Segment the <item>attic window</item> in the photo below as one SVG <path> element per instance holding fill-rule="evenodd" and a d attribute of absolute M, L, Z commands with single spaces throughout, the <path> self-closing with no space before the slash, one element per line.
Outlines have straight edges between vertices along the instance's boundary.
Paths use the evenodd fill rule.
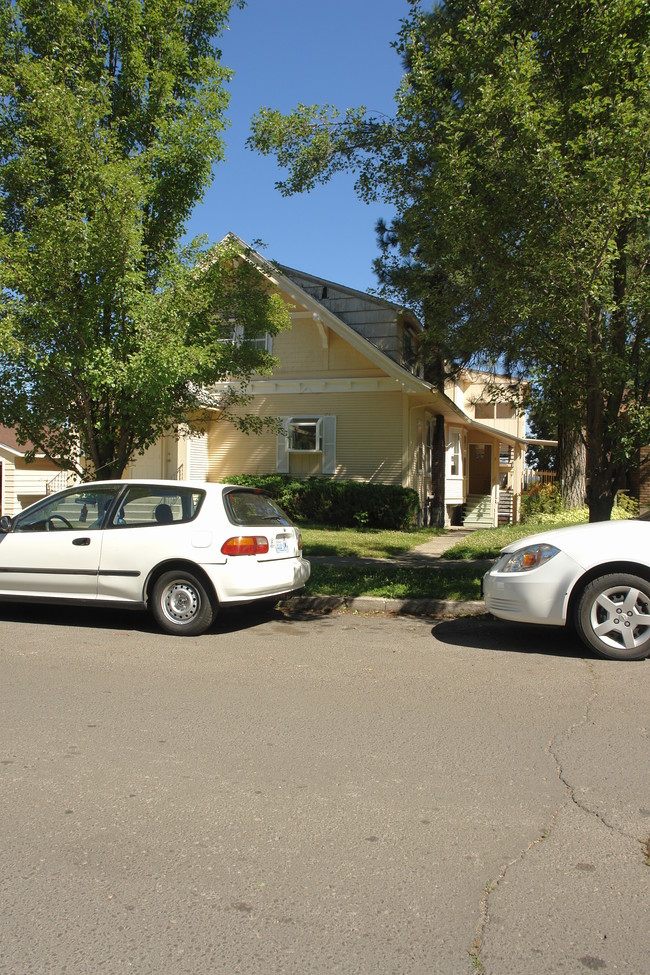
<path fill-rule="evenodd" d="M 233 319 L 228 322 L 231 327 L 230 333 L 223 337 L 220 341 L 238 346 L 245 345 L 257 351 L 270 353 L 272 349 L 272 336 L 267 332 L 251 333 L 247 331 Z"/>

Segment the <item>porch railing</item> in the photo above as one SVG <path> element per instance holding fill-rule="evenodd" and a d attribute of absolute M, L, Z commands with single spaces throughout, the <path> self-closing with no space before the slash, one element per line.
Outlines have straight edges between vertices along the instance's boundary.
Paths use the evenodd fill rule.
<path fill-rule="evenodd" d="M 533 469 L 525 469 L 523 473 L 523 477 L 522 490 L 528 490 L 535 485 L 552 485 L 556 479 L 556 473 L 553 471 L 548 471 Z"/>
<path fill-rule="evenodd" d="M 73 485 L 78 482 L 78 478 L 69 471 L 61 471 L 56 476 L 46 483 L 46 494 L 49 495 Z"/>

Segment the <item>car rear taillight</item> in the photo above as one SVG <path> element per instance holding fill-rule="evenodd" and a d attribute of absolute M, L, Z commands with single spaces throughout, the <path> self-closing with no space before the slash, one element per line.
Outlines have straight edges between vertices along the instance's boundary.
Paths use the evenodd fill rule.
<path fill-rule="evenodd" d="M 230 556 L 246 556 L 262 554 L 266 554 L 269 550 L 269 546 L 268 539 L 263 536 L 242 536 L 233 537 L 227 540 L 221 547 L 221 553 Z"/>
<path fill-rule="evenodd" d="M 296 530 L 297 538 L 297 543 L 298 551 L 302 551 L 303 545 L 303 541 L 301 533 L 299 530 Z"/>

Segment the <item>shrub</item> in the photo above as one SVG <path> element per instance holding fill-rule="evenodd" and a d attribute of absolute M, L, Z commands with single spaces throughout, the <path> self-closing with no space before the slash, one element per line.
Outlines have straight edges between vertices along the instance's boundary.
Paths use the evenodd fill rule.
<path fill-rule="evenodd" d="M 557 514 L 563 510 L 562 499 L 560 492 L 557 486 L 553 484 L 535 484 L 527 491 L 522 493 L 521 502 L 521 511 L 522 521 L 528 521 L 544 514 Z"/>
<path fill-rule="evenodd" d="M 616 496 L 615 506 L 615 510 L 622 512 L 630 518 L 638 518 L 640 513 L 640 504 L 638 500 L 623 491 L 619 491 Z"/>
<path fill-rule="evenodd" d="M 228 478 L 229 483 L 256 487 L 270 494 L 291 518 L 299 522 L 307 521 L 335 527 L 380 528 L 384 529 L 405 530 L 411 527 L 419 511 L 419 497 L 414 490 L 397 486 L 373 484 L 352 480 L 337 480 L 321 477 L 313 477 L 301 480 L 282 474 L 265 475 L 241 475 Z"/>

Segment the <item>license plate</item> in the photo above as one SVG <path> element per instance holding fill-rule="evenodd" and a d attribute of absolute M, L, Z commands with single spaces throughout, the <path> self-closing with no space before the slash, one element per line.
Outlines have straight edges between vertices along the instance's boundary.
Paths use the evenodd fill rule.
<path fill-rule="evenodd" d="M 288 538 L 276 538 L 276 553 L 283 554 L 289 552 L 288 542 Z"/>

